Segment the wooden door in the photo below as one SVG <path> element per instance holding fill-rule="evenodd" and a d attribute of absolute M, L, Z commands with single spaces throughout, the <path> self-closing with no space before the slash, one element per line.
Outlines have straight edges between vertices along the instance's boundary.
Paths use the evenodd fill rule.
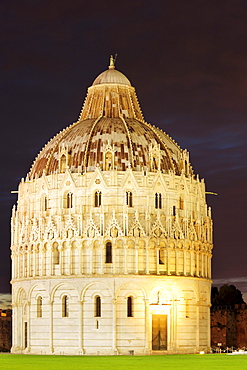
<path fill-rule="evenodd" d="M 152 317 L 152 350 L 166 350 L 167 348 L 167 315 L 159 315 L 153 314 Z"/>

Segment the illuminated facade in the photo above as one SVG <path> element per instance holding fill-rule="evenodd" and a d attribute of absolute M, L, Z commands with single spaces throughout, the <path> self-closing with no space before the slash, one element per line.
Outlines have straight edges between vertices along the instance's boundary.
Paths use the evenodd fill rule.
<path fill-rule="evenodd" d="M 108 69 L 99 75 L 89 89 L 78 121 L 62 131 L 49 141 L 37 156 L 27 177 L 21 181 L 18 191 L 18 203 L 12 213 L 12 240 L 13 338 L 12 352 L 58 354 L 117 354 L 185 353 L 208 350 L 210 346 L 210 312 L 212 229 L 211 213 L 205 201 L 205 183 L 193 174 L 188 152 L 180 148 L 173 139 L 156 127 L 145 122 L 134 89 L 127 78 L 115 68 L 113 58 Z"/>

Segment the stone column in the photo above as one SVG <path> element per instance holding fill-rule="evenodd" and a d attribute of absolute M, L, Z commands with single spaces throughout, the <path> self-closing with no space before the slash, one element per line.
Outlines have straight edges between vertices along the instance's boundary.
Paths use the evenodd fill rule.
<path fill-rule="evenodd" d="M 48 269 L 48 265 L 49 267 L 49 271 L 46 272 L 51 276 L 54 275 L 53 266 L 53 250 L 52 250 L 53 248 L 51 244 L 48 249 L 47 247 L 47 254 L 49 250 L 49 261 L 47 261 L 48 263 L 46 264 L 47 266 Z M 47 264 L 49 263 L 49 265 Z"/>
<path fill-rule="evenodd" d="M 199 348 L 199 343 L 200 327 L 200 315 L 199 317 L 200 311 L 200 302 L 197 302 L 196 305 L 196 349 L 198 352 Z"/>
<path fill-rule="evenodd" d="M 27 351 L 30 352 L 30 334 L 31 336 L 30 329 L 31 325 L 30 314 L 30 310 L 31 302 L 29 301 L 27 301 Z"/>
<path fill-rule="evenodd" d="M 25 252 L 26 251 L 22 252 L 22 277 L 25 277 Z"/>
<path fill-rule="evenodd" d="M 211 329 L 210 325 L 211 321 L 210 310 L 211 304 L 206 304 L 206 306 L 205 306 L 207 310 L 206 314 L 207 326 L 207 349 L 208 353 L 210 352 L 211 342 Z"/>
<path fill-rule="evenodd" d="M 209 261 L 208 265 L 209 269 L 209 276 L 208 276 L 211 280 L 211 254 L 209 257 Z"/>
<path fill-rule="evenodd" d="M 152 349 L 151 346 L 150 329 L 150 318 L 149 303 L 149 299 L 144 299 L 145 309 L 145 348 L 146 354 L 150 354 Z"/>
<path fill-rule="evenodd" d="M 138 266 L 139 264 L 138 258 L 139 259 L 138 247 L 136 247 L 135 252 L 135 273 L 138 274 L 139 268 Z"/>
<path fill-rule="evenodd" d="M 60 246 L 58 247 L 59 255 L 59 274 L 62 275 L 63 273 L 63 253 L 62 246 Z"/>
<path fill-rule="evenodd" d="M 206 278 L 209 278 L 209 258 L 208 251 L 205 256 L 206 264 L 205 268 L 206 272 Z"/>
<path fill-rule="evenodd" d="M 40 243 L 39 250 L 39 265 L 38 270 L 39 268 L 38 272 L 39 271 L 38 275 L 41 276 L 42 276 L 43 270 L 43 245 L 44 244 Z"/>
<path fill-rule="evenodd" d="M 93 250 L 92 245 L 90 245 L 89 250 L 89 273 L 92 274 L 93 272 Z"/>
<path fill-rule="evenodd" d="M 100 273 L 103 274 L 104 272 L 104 249 L 102 245 L 100 248 Z"/>
<path fill-rule="evenodd" d="M 196 254 L 195 259 L 196 257 L 196 276 L 199 276 L 199 253 L 197 250 Z"/>
<path fill-rule="evenodd" d="M 183 273 L 185 277 L 187 273 L 187 264 L 186 266 L 187 260 L 187 251 L 185 250 L 183 250 Z"/>
<path fill-rule="evenodd" d="M 15 276 L 15 256 L 12 251 L 11 256 L 11 263 L 12 267 L 11 274 L 11 278 L 12 280 Z"/>
<path fill-rule="evenodd" d="M 159 254 L 160 250 L 158 249 L 156 249 L 156 270 L 157 274 L 160 274 L 159 267 L 160 266 L 159 263 Z"/>
<path fill-rule="evenodd" d="M 31 254 L 31 275 L 29 276 L 34 277 L 35 275 L 35 251 L 33 247 Z"/>
<path fill-rule="evenodd" d="M 20 276 L 20 252 L 17 252 L 16 257 L 17 255 L 17 266 L 16 277 L 19 278 Z"/>
<path fill-rule="evenodd" d="M 37 253 L 39 253 L 39 257 L 38 270 L 38 276 L 41 276 L 42 274 L 43 258 L 42 247 L 43 249 L 42 244 L 40 244 L 39 252 Z"/>
<path fill-rule="evenodd" d="M 52 354 L 54 352 L 53 341 L 53 305 L 54 301 L 52 300 L 49 302 L 50 306 L 50 316 L 49 314 L 50 322 L 49 339 L 49 343 L 50 353 Z"/>
<path fill-rule="evenodd" d="M 167 274 L 170 275 L 171 274 L 170 271 L 170 250 L 171 249 L 167 248 Z"/>
<path fill-rule="evenodd" d="M 82 249 L 81 244 L 79 247 L 78 245 L 79 257 L 79 274 L 82 274 L 83 273 L 82 264 Z"/>
<path fill-rule="evenodd" d="M 117 332 L 116 334 L 117 327 L 117 312 L 116 307 L 117 303 L 116 299 L 113 299 L 112 302 L 113 313 L 112 318 L 112 334 L 113 332 L 112 338 L 112 342 L 113 354 L 117 354 Z"/>
<path fill-rule="evenodd" d="M 179 263 L 178 258 L 179 260 L 179 251 L 176 247 L 175 252 L 175 274 L 178 275 L 179 268 L 178 267 Z"/>
<path fill-rule="evenodd" d="M 205 277 L 205 259 L 204 261 L 205 257 L 204 253 L 202 253 L 201 256 L 202 265 L 202 269 L 201 276 L 204 277 Z"/>
<path fill-rule="evenodd" d="M 173 313 L 170 317 L 172 322 L 171 331 L 171 349 L 175 351 L 177 350 L 177 333 L 178 329 L 177 316 L 177 300 L 175 299 L 172 306 L 173 306 L 172 309 Z"/>
<path fill-rule="evenodd" d="M 112 273 L 115 274 L 116 272 L 116 250 L 115 243 L 112 243 Z"/>
<path fill-rule="evenodd" d="M 78 301 L 79 307 L 79 326 L 78 324 L 79 330 L 79 352 L 82 353 L 83 353 L 83 301 Z"/>
<path fill-rule="evenodd" d="M 191 276 L 194 276 L 194 263 L 193 265 L 194 257 L 194 251 L 192 251 L 194 250 L 190 251 L 190 258 L 191 272 Z"/>
<path fill-rule="evenodd" d="M 27 255 L 27 276 L 30 277 L 31 276 L 30 271 L 30 254 L 31 254 L 30 250 L 28 250 Z M 13 269 L 13 266 L 12 267 Z"/>
<path fill-rule="evenodd" d="M 124 274 L 127 274 L 127 247 L 125 244 L 124 249 Z"/>
<path fill-rule="evenodd" d="M 146 248 L 146 274 L 149 274 L 149 249 L 147 245 Z"/>
<path fill-rule="evenodd" d="M 207 278 L 207 253 L 204 253 L 204 277 Z"/>
<path fill-rule="evenodd" d="M 32 271 L 33 269 L 32 273 L 32 277 L 35 277 L 36 275 L 36 253 L 35 246 L 34 246 L 32 254 L 32 262 L 33 266 Z"/>
<path fill-rule="evenodd" d="M 72 258 L 72 247 L 71 243 L 69 243 L 67 263 L 67 274 L 70 275 L 71 275 Z"/>
<path fill-rule="evenodd" d="M 208 273 L 207 277 L 210 278 L 211 278 L 211 258 L 210 253 L 208 253 L 207 258 L 207 275 Z"/>

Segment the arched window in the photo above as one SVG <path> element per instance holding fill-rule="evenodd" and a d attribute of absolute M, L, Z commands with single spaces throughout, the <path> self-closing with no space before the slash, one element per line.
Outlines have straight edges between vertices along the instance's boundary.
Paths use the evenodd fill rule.
<path fill-rule="evenodd" d="M 160 193 L 155 193 L 155 208 L 157 209 L 161 209 L 162 207 L 162 194 Z"/>
<path fill-rule="evenodd" d="M 67 295 L 64 295 L 62 298 L 62 317 L 67 317 L 69 316 L 68 307 L 68 302 L 69 300 Z"/>
<path fill-rule="evenodd" d="M 40 295 L 37 299 L 37 317 L 42 317 L 42 298 Z"/>
<path fill-rule="evenodd" d="M 132 197 L 132 192 L 128 191 L 126 193 L 126 205 L 129 205 L 127 206 L 132 207 L 133 206 Z"/>
<path fill-rule="evenodd" d="M 131 296 L 127 297 L 127 317 L 133 317 L 133 298 L 134 297 Z"/>
<path fill-rule="evenodd" d="M 69 192 L 67 195 L 66 200 L 66 208 L 72 208 L 73 206 L 73 193 Z"/>
<path fill-rule="evenodd" d="M 57 243 L 54 243 L 53 257 L 53 261 L 54 265 L 59 265 L 60 261 L 60 254 Z"/>
<path fill-rule="evenodd" d="M 95 296 L 94 303 L 94 316 L 97 317 L 101 317 L 101 297 L 99 296 Z"/>
<path fill-rule="evenodd" d="M 101 206 L 102 195 L 101 191 L 96 191 L 95 193 L 94 206 L 97 207 Z"/>
<path fill-rule="evenodd" d="M 107 242 L 106 245 L 106 260 L 105 258 L 106 263 L 112 263 L 112 244 L 111 242 Z"/>

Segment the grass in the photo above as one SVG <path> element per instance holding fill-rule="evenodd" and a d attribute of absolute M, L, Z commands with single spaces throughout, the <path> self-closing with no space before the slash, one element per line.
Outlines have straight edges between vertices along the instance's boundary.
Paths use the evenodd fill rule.
<path fill-rule="evenodd" d="M 4 354 L 0 354 L 0 369 L 3 370 L 86 370 L 136 370 L 140 369 L 145 370 L 158 370 L 162 369 L 173 370 L 179 369 L 184 370 L 241 370 L 247 369 L 247 355 L 238 355 L 232 356 L 224 354 L 192 355 L 171 355 L 149 356 L 52 356 L 24 355 Z"/>

